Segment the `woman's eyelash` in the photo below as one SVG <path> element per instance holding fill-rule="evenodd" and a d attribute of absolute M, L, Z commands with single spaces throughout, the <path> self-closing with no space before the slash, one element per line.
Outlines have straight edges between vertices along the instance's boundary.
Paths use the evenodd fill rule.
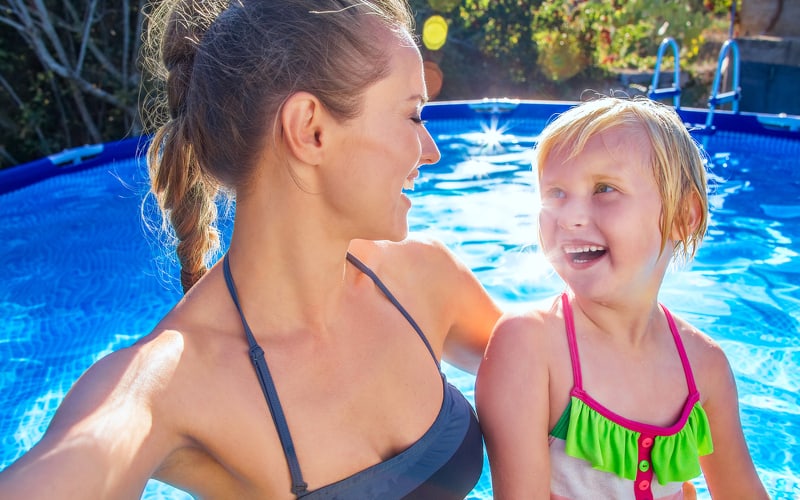
<path fill-rule="evenodd" d="M 427 123 L 427 121 L 422 119 L 418 116 L 412 116 L 411 119 L 414 123 L 423 125 Z"/>

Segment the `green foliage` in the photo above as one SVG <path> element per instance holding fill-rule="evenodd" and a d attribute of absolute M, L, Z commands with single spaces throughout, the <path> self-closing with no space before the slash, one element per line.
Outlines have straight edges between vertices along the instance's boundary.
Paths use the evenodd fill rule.
<path fill-rule="evenodd" d="M 440 64 L 446 76 L 441 98 L 465 98 L 461 95 L 452 95 L 453 88 L 463 88 L 464 84 L 452 81 L 465 77 L 474 81 L 479 73 L 488 90 L 503 86 L 519 94 L 531 93 L 543 87 L 575 78 L 609 74 L 622 70 L 649 70 L 654 67 L 658 46 L 665 37 L 673 37 L 679 44 L 682 65 L 691 64 L 697 56 L 704 41 L 703 33 L 715 19 L 724 18 L 729 15 L 732 0 L 462 0 L 457 12 L 437 12 L 426 0 L 411 0 L 419 24 L 435 12 L 446 17 L 451 27 L 447 43 L 438 53 L 424 55 Z M 455 72 L 447 71 L 448 60 L 456 58 L 455 51 L 471 54 Z"/>
<path fill-rule="evenodd" d="M 574 2 L 559 0 L 551 0 L 542 3 L 536 12 L 533 20 L 538 29 L 534 36 L 540 50 L 545 47 L 553 49 L 553 43 L 566 44 L 570 47 L 569 52 L 577 65 L 586 63 L 581 57 L 588 59 L 593 66 L 606 70 L 629 69 L 643 70 L 653 67 L 658 46 L 663 38 L 670 37 L 676 39 L 683 50 L 682 56 L 691 60 L 697 53 L 702 40 L 702 32 L 708 27 L 711 17 L 701 2 L 697 0 L 594 0 Z M 580 71 L 564 72 L 565 77 L 556 79 L 567 79 Z M 556 34 L 560 34 L 560 41 Z"/>
<path fill-rule="evenodd" d="M 513 83 L 527 83 L 532 76 L 536 76 L 536 65 L 537 47 L 534 41 L 534 24 L 536 7 L 540 2 L 535 1 L 505 0 L 464 0 L 458 11 L 460 24 L 467 42 L 476 47 L 482 54 L 491 58 L 496 65 L 505 69 L 507 78 Z"/>

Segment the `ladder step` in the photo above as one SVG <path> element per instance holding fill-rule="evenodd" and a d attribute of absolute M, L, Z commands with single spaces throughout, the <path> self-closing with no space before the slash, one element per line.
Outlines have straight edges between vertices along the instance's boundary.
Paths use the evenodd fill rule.
<path fill-rule="evenodd" d="M 709 98 L 709 104 L 716 105 L 725 103 L 740 99 L 740 91 L 736 90 L 734 91 L 730 91 L 718 94 Z"/>
<path fill-rule="evenodd" d="M 648 97 L 651 99 L 656 98 L 665 98 L 679 96 L 681 93 L 681 88 L 672 87 L 668 87 L 655 89 L 651 89 L 648 93 Z"/>

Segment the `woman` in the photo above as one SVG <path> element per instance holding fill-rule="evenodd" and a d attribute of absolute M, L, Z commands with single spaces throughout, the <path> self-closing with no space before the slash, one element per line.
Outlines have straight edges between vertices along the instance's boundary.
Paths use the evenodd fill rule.
<path fill-rule="evenodd" d="M 438 161 L 439 152 L 419 118 L 426 96 L 420 54 L 411 36 L 410 15 L 404 0 L 272 0 L 223 2 L 218 6 L 194 0 L 167 1 L 151 20 L 151 33 L 164 32 L 161 43 L 170 118 L 155 135 L 149 153 L 153 190 L 176 233 L 185 296 L 150 334 L 132 347 L 111 354 L 88 370 L 66 397 L 41 442 L 0 476 L 0 497 L 102 498 L 139 498 L 148 478 L 155 477 L 201 498 L 463 498 L 477 482 L 482 466 L 481 438 L 471 406 L 440 374 L 440 358 L 474 372 L 499 311 L 471 273 L 439 243 L 407 240 L 409 200 L 401 191 L 412 188 L 420 166 Z M 214 199 L 221 188 L 236 195 L 233 235 L 225 258 L 206 270 L 205 259 L 216 243 Z"/>

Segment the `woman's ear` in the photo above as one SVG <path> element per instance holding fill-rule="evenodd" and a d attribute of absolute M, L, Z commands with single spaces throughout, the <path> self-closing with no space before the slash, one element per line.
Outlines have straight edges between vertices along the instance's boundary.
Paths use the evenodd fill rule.
<path fill-rule="evenodd" d="M 324 125 L 327 121 L 327 112 L 318 99 L 312 94 L 305 92 L 297 92 L 288 98 L 281 109 L 280 118 L 282 138 L 289 152 L 299 160 L 307 164 L 316 165 L 321 164 Z"/>

